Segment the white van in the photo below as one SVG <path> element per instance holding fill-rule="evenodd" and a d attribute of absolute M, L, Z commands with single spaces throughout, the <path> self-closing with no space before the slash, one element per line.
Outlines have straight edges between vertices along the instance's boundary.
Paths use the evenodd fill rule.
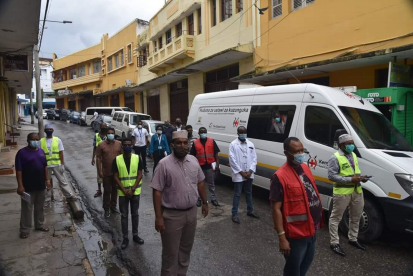
<path fill-rule="evenodd" d="M 324 209 L 331 211 L 333 183 L 328 179 L 328 160 L 336 150 L 338 135 L 344 133 L 350 133 L 354 140 L 362 174 L 375 177 L 363 184 L 365 205 L 360 224 L 360 238 L 364 240 L 373 240 L 379 237 L 385 224 L 390 229 L 413 233 L 413 148 L 396 128 L 369 102 L 353 94 L 328 87 L 311 84 L 272 86 L 204 94 L 195 97 L 187 121 L 196 131 L 202 126 L 207 128 L 209 137 L 215 139 L 221 151 L 220 155 L 221 173 L 231 175 L 228 157 L 229 145 L 237 136 L 237 126 L 246 126 L 248 130 L 248 139 L 255 144 L 258 157 L 258 162 L 254 185 L 269 189 L 271 176 L 286 160 L 283 151 L 283 141 L 291 135 L 300 139 L 307 150 L 307 163 L 314 175 L 321 196 Z M 274 116 L 278 112 L 284 119 L 283 131 L 274 129 Z M 340 225 L 341 230 L 348 231 L 348 211 Z"/>
<path fill-rule="evenodd" d="M 127 107 L 88 107 L 86 110 L 86 117 L 85 119 L 86 125 L 92 125 L 92 124 L 94 120 L 94 116 L 95 110 L 98 114 L 99 115 L 104 114 L 109 116 L 113 116 L 114 112 L 117 111 L 127 111 L 132 112 L 134 111 Z"/>
<path fill-rule="evenodd" d="M 112 121 L 111 123 L 111 127 L 115 129 L 115 136 L 121 137 L 123 138 L 127 137 L 131 138 L 131 132 L 136 128 L 139 121 L 146 120 L 150 120 L 152 119 L 150 115 L 139 113 L 123 111 L 116 111 L 113 115 Z"/>

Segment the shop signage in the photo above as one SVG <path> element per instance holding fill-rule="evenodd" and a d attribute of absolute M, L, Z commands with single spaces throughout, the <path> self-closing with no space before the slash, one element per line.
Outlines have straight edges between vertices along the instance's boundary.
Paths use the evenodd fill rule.
<path fill-rule="evenodd" d="M 5 70 L 12 71 L 28 71 L 28 56 L 26 55 L 6 55 L 3 61 L 4 67 Z"/>
<path fill-rule="evenodd" d="M 379 97 L 370 98 L 370 94 L 377 94 L 377 96 L 379 96 L 379 93 L 370 93 L 368 94 L 369 98 L 366 98 L 364 99 L 372 103 L 387 103 L 391 102 L 391 96 L 383 97 Z"/>
<path fill-rule="evenodd" d="M 72 90 L 68 90 L 66 89 L 64 90 L 58 90 L 58 96 L 62 96 L 72 94 Z"/>
<path fill-rule="evenodd" d="M 411 70 L 409 65 L 404 65 L 398 64 L 391 62 L 389 62 L 388 87 L 410 87 L 411 85 Z"/>

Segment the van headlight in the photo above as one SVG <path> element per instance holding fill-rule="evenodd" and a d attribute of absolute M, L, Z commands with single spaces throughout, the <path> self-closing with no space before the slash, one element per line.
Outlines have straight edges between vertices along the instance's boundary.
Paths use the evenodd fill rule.
<path fill-rule="evenodd" d="M 409 174 L 404 174 L 398 173 L 400 174 L 395 174 L 396 179 L 406 192 L 411 196 L 413 196 L 413 175 Z"/>

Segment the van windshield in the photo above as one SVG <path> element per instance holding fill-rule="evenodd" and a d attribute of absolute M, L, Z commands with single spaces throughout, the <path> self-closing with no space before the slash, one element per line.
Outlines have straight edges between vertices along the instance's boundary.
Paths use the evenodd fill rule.
<path fill-rule="evenodd" d="M 139 121 L 146 120 L 151 120 L 151 116 L 147 115 L 141 115 L 133 114 L 131 115 L 130 116 L 130 124 L 133 125 L 137 125 Z"/>
<path fill-rule="evenodd" d="M 121 109 L 124 111 L 130 112 L 134 112 L 134 110 L 129 109 L 131 108 L 126 107 Z"/>
<path fill-rule="evenodd" d="M 351 107 L 340 106 L 340 109 L 343 113 L 367 148 L 376 149 L 382 149 L 400 151 L 413 151 L 413 148 L 405 138 L 387 118 L 383 114 Z"/>

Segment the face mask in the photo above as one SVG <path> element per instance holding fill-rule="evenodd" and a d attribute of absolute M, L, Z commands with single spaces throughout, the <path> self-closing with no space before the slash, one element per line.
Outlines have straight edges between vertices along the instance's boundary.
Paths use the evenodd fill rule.
<path fill-rule="evenodd" d="M 201 139 L 206 139 L 207 138 L 207 134 L 205 133 L 201 133 L 200 136 Z"/>
<path fill-rule="evenodd" d="M 170 123 L 165 123 L 165 126 L 168 127 L 170 126 Z"/>
<path fill-rule="evenodd" d="M 113 140 L 115 137 L 115 135 L 113 134 L 107 134 L 107 139 L 109 140 Z"/>
<path fill-rule="evenodd" d="M 242 140 L 246 140 L 247 138 L 247 134 L 239 134 L 239 139 Z"/>
<path fill-rule="evenodd" d="M 138 128 L 141 129 L 142 127 L 142 125 L 138 125 Z"/>
<path fill-rule="evenodd" d="M 52 136 L 53 132 L 53 130 L 51 131 L 46 131 L 44 132 L 48 135 L 46 136 Z"/>
<path fill-rule="evenodd" d="M 187 146 L 189 145 L 183 146 L 177 146 L 173 145 L 174 150 L 174 154 L 178 157 L 183 157 L 188 154 L 189 147 Z"/>
<path fill-rule="evenodd" d="M 294 155 L 288 152 L 288 153 L 294 157 L 294 161 L 293 162 L 297 165 L 299 165 L 305 162 L 306 158 L 306 154 L 305 153 L 299 154 Z"/>
<path fill-rule="evenodd" d="M 178 126 L 181 126 L 182 123 L 180 122 L 176 122 L 177 127 Z"/>
<path fill-rule="evenodd" d="M 350 145 L 345 145 L 345 149 L 347 153 L 352 153 L 354 151 L 355 147 L 355 145 L 353 144 L 348 144 Z"/>
<path fill-rule="evenodd" d="M 275 118 L 275 122 L 278 123 L 282 122 L 281 121 L 281 118 L 277 117 L 279 118 Z"/>
<path fill-rule="evenodd" d="M 29 143 L 29 144 L 31 148 L 35 148 L 39 147 L 39 141 L 34 140 L 30 140 Z"/>
<path fill-rule="evenodd" d="M 132 151 L 132 147 L 127 146 L 123 146 L 123 150 L 125 154 L 130 154 Z"/>
<path fill-rule="evenodd" d="M 161 135 L 162 134 L 162 130 L 157 130 L 157 134 Z"/>

